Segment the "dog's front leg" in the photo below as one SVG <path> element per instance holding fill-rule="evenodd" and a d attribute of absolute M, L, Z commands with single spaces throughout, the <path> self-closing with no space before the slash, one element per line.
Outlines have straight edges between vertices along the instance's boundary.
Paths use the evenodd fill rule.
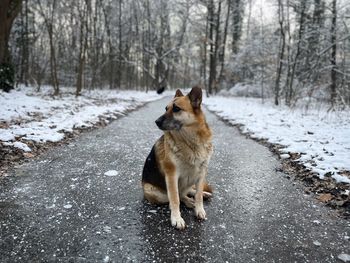
<path fill-rule="evenodd" d="M 169 205 L 171 212 L 171 225 L 179 229 L 184 229 L 186 225 L 185 226 L 185 222 L 181 216 L 180 209 L 180 201 L 178 187 L 178 179 L 175 172 L 171 173 L 166 176 L 166 180 L 167 192 L 169 201 Z"/>
<path fill-rule="evenodd" d="M 202 172 L 201 170 L 201 175 L 196 184 L 195 203 L 195 209 L 194 207 L 196 217 L 201 220 L 207 219 L 206 218 L 206 213 L 203 206 L 203 191 L 205 180 L 205 179 L 207 172 L 207 168 L 203 168 Z"/>

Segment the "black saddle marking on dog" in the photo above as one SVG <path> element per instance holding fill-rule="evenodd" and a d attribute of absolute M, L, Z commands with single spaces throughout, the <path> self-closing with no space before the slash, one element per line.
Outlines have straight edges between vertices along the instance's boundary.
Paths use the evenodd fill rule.
<path fill-rule="evenodd" d="M 165 178 L 161 173 L 158 166 L 155 151 L 155 146 L 153 146 L 152 149 L 145 162 L 142 175 L 142 180 L 144 183 L 148 183 L 158 187 L 161 189 L 166 190 L 166 185 Z"/>

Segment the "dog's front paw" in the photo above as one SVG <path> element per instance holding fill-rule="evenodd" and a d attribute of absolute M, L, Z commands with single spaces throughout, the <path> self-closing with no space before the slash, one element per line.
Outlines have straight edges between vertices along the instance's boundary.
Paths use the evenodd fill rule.
<path fill-rule="evenodd" d="M 195 208 L 195 212 L 196 216 L 199 220 L 206 220 L 206 213 L 204 209 L 202 208 Z"/>
<path fill-rule="evenodd" d="M 171 222 L 172 226 L 176 227 L 176 228 L 181 230 L 185 228 L 186 226 L 185 222 L 181 216 L 179 215 L 177 216 L 171 216 Z"/>

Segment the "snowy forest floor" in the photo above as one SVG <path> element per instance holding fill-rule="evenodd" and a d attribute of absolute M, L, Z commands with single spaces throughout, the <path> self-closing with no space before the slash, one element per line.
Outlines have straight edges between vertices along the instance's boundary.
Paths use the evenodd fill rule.
<path fill-rule="evenodd" d="M 162 98 L 163 97 L 153 91 L 147 93 L 139 91 L 122 91 L 98 90 L 84 91 L 80 97 L 75 97 L 72 89 L 66 88 L 61 88 L 61 95 L 55 98 L 51 96 L 52 92 L 52 87 L 44 86 L 38 91 L 31 87 L 25 87 L 21 86 L 16 90 L 6 93 L 0 91 L 0 176 L 5 174 L 9 167 L 29 159 L 43 152 L 53 146 L 65 143 L 84 131 L 90 130 L 97 127 L 105 126 L 111 121 L 125 115 L 129 111 L 134 110 L 148 102 Z"/>
<path fill-rule="evenodd" d="M 204 102 L 208 109 L 216 114 L 227 123 L 238 127 L 241 133 L 265 145 L 281 159 L 282 165 L 281 169 L 286 173 L 303 182 L 306 186 L 305 193 L 314 192 L 318 200 L 334 208 L 340 209 L 346 217 L 350 217 L 350 132 L 350 111 L 338 111 L 328 112 L 326 106 L 311 107 L 307 108 L 301 106 L 293 109 L 282 106 L 275 107 L 272 102 L 267 100 L 263 105 L 260 99 L 236 97 L 216 97 L 207 98 Z"/>

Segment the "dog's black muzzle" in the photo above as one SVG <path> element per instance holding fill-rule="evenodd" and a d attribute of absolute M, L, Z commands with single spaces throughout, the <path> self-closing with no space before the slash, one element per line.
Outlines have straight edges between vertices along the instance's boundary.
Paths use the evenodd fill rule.
<path fill-rule="evenodd" d="M 161 128 L 163 123 L 165 119 L 164 115 L 163 115 L 159 117 L 155 122 L 158 127 L 158 128 L 163 129 Z"/>
<path fill-rule="evenodd" d="M 180 130 L 182 126 L 181 122 L 172 118 L 170 118 L 164 115 L 163 115 L 159 117 L 155 122 L 159 129 L 164 130 Z"/>

